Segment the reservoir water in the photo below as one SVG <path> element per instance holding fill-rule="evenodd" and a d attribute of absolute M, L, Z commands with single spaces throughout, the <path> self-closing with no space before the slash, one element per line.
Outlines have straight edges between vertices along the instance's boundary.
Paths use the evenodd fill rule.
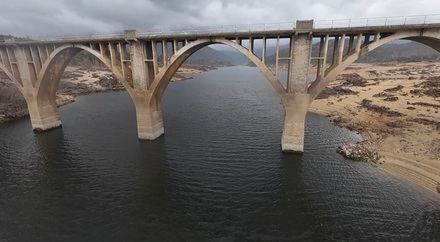
<path fill-rule="evenodd" d="M 437 197 L 422 189 L 369 164 L 346 160 L 334 151 L 340 143 L 361 139 L 356 133 L 334 126 L 325 117 L 308 113 L 304 155 L 283 154 L 280 150 L 283 110 L 280 101 L 264 78 L 254 67 L 226 67 L 200 74 L 189 80 L 171 83 L 165 94 L 162 106 L 166 134 L 155 141 L 139 141 L 137 137 L 134 108 L 126 92 L 112 92 L 79 97 L 75 103 L 59 108 L 64 128 L 40 134 L 33 134 L 28 118 L 0 125 L 0 241 L 221 241 L 362 240 L 431 241 L 440 240 L 440 203 Z"/>

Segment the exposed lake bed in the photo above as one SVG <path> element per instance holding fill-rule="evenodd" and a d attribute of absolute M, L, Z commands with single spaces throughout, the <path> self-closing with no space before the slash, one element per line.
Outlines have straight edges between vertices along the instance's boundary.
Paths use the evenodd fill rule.
<path fill-rule="evenodd" d="M 370 145 L 370 149 L 379 153 L 380 159 L 377 163 L 382 163 L 382 167 L 393 173 L 406 178 L 436 193 L 436 188 L 440 182 L 440 83 L 439 63 L 434 62 L 418 62 L 400 63 L 392 62 L 390 63 L 356 63 L 351 66 L 324 90 L 320 98 L 313 101 L 310 111 L 325 115 L 339 125 L 359 132 Z"/>

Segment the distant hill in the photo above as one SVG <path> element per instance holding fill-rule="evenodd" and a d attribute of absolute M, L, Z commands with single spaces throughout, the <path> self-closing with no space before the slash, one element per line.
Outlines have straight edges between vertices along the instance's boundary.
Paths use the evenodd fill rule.
<path fill-rule="evenodd" d="M 392 43 L 386 44 L 376 49 L 371 52 L 360 58 L 359 62 L 369 63 L 374 62 L 381 62 L 400 61 L 404 62 L 413 61 L 423 61 L 421 60 L 430 61 L 436 61 L 440 60 L 440 54 L 435 50 L 423 44 L 416 42 L 410 41 L 412 42 L 400 43 Z"/>
<path fill-rule="evenodd" d="M 6 38 L 7 39 L 14 38 L 14 39 L 19 40 L 29 40 L 29 38 L 15 37 L 11 35 L 1 35 L 0 33 L 0 42 L 4 42 Z"/>
<path fill-rule="evenodd" d="M 185 64 L 192 65 L 234 65 L 234 64 L 229 57 L 228 54 L 221 51 L 216 50 L 208 46 L 197 51 L 186 60 Z"/>
<path fill-rule="evenodd" d="M 0 35 L 0 42 L 4 42 L 5 39 L 11 38 L 14 36 L 8 35 Z"/>

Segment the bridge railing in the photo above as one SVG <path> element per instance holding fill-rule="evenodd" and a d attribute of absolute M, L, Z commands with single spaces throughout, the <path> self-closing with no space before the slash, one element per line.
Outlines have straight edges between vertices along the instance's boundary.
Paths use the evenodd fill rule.
<path fill-rule="evenodd" d="M 372 27 L 395 26 L 421 25 L 440 23 L 440 14 L 438 15 L 421 15 L 405 16 L 385 17 L 371 18 L 349 19 L 323 20 L 314 21 L 314 29 L 337 28 L 342 28 L 365 27 Z"/>
<path fill-rule="evenodd" d="M 292 22 L 285 22 L 281 23 L 268 23 L 254 24 L 232 25 L 208 26 L 185 27 L 171 28 L 157 28 L 159 27 L 149 29 L 145 32 L 139 34 L 139 36 L 157 35 L 170 34 L 188 34 L 195 35 L 199 34 L 203 35 L 207 34 L 230 33 L 252 32 L 263 31 L 293 30 L 296 25 Z"/>
<path fill-rule="evenodd" d="M 385 17 L 369 18 L 347 19 L 323 20 L 314 20 L 314 29 L 337 28 L 370 27 L 396 26 L 419 25 L 435 24 L 436 23 L 440 24 L 440 14 L 436 15 L 421 15 L 405 16 Z M 141 36 L 171 34 L 188 34 L 195 35 L 200 34 L 200 35 L 224 33 L 234 33 L 270 31 L 274 31 L 293 30 L 295 27 L 295 22 L 284 22 L 280 23 L 268 23 L 254 24 L 232 25 L 208 26 L 183 27 L 173 28 L 153 28 L 141 34 Z"/>
<path fill-rule="evenodd" d="M 208 26 L 186 27 L 173 28 L 167 27 L 159 27 L 151 28 L 138 34 L 139 37 L 179 35 L 189 35 L 193 36 L 202 35 L 212 35 L 236 33 L 247 33 L 270 31 L 287 31 L 295 29 L 295 22 L 283 22 L 281 23 L 268 23 L 254 24 L 232 25 Z M 440 14 L 435 15 L 422 15 L 404 16 L 388 17 L 370 18 L 348 19 L 324 20 L 314 20 L 314 29 L 350 28 L 359 27 L 372 27 L 395 26 L 421 25 L 436 24 L 440 24 Z M 70 36 L 44 37 L 29 37 L 29 39 L 35 40 L 54 41 L 81 40 L 85 39 L 90 40 L 102 39 L 121 38 L 125 37 L 123 33 L 112 33 L 110 34 L 97 34 Z"/>
<path fill-rule="evenodd" d="M 123 38 L 125 34 L 121 33 L 103 33 L 101 34 L 88 34 L 76 35 L 56 36 L 38 36 L 26 37 L 29 39 L 43 41 L 65 41 L 70 40 L 68 41 L 91 40 L 111 39 L 116 38 Z"/>

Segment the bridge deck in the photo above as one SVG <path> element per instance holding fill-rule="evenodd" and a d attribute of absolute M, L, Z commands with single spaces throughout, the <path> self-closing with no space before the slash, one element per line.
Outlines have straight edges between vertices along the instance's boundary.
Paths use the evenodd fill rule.
<path fill-rule="evenodd" d="M 258 38 L 267 37 L 265 38 L 290 37 L 295 33 L 296 29 L 293 27 L 289 29 L 288 28 L 271 30 L 227 30 L 223 32 L 221 31 L 174 31 L 159 33 L 138 33 L 136 38 L 144 40 L 162 40 L 167 39 L 174 40 L 178 40 L 219 37 L 230 39 L 241 38 L 250 38 L 248 37 Z M 313 28 L 311 31 L 315 37 L 318 37 L 327 35 L 339 35 L 344 32 L 347 36 L 359 34 L 360 33 L 378 33 L 391 33 L 404 30 L 425 29 L 440 28 L 440 23 L 427 23 L 422 24 L 388 25 L 351 27 L 327 27 Z M 34 40 L 0 40 L 0 45 L 15 45 L 38 44 L 68 44 L 98 42 L 118 42 L 125 39 L 125 35 L 121 32 L 120 34 L 102 35 L 76 36 L 59 37 L 50 39 Z"/>

